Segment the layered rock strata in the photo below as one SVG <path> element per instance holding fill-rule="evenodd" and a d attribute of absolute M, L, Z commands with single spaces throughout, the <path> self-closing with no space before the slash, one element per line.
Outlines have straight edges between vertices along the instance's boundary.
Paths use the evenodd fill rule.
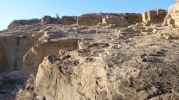
<path fill-rule="evenodd" d="M 11 23 L 10 28 L 0 31 L 0 99 L 5 100 L 8 98 L 11 100 L 15 99 L 20 100 L 161 100 L 179 100 L 179 52 L 179 40 L 179 29 L 172 26 L 177 26 L 176 6 L 172 6 L 175 10 L 170 14 L 171 20 L 170 26 L 165 26 L 161 25 L 162 20 L 164 17 L 165 11 L 151 11 L 149 15 L 144 15 L 142 20 L 142 15 L 134 13 L 114 14 L 109 13 L 87 14 L 77 17 L 70 17 L 56 18 L 48 16 L 41 19 L 41 24 L 32 23 L 27 21 L 20 23 L 22 24 Z"/>

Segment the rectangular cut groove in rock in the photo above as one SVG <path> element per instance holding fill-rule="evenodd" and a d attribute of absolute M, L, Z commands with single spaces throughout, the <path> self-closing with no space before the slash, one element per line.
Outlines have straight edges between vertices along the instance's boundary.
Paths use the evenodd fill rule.
<path fill-rule="evenodd" d="M 1 62 L 3 62 L 0 65 L 1 66 L 7 65 L 5 67 L 5 70 L 16 70 L 21 69 L 22 65 L 22 61 L 23 57 L 28 50 L 29 50 L 36 40 L 37 39 L 28 37 L 27 38 L 14 36 L 11 36 L 7 37 L 1 37 L 0 40 L 1 44 L 0 49 L 1 47 L 0 54 L 3 53 L 0 57 L 0 59 L 4 59 L 0 61 Z"/>
<path fill-rule="evenodd" d="M 62 48 L 60 49 L 70 49 L 75 50 L 79 48 L 78 42 L 79 44 L 79 39 L 61 39 L 59 40 L 52 40 L 49 42 L 57 45 L 59 45 L 57 46 Z"/>
<path fill-rule="evenodd" d="M 51 55 L 58 56 L 59 54 L 59 50 L 75 50 L 79 49 L 79 39 L 61 39 L 59 40 L 52 40 L 48 42 L 44 42 L 37 45 L 33 47 L 27 52 L 23 58 L 23 60 L 24 70 L 28 72 L 26 73 L 34 74 L 34 73 L 36 74 L 38 66 L 42 61 L 44 57 L 49 56 L 47 55 Z"/>

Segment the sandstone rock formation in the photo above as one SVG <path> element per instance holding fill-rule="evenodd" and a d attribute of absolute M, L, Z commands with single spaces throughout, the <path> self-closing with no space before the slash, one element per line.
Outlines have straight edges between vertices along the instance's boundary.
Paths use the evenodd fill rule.
<path fill-rule="evenodd" d="M 88 25 L 88 26 L 101 24 L 106 25 L 114 24 L 120 26 L 126 26 L 130 24 L 134 24 L 138 22 L 141 22 L 142 20 L 141 14 L 131 13 L 118 14 L 116 13 L 117 14 L 105 13 L 100 13 L 96 14 L 86 14 L 78 17 L 78 23 L 76 24 L 81 25 Z"/>
<path fill-rule="evenodd" d="M 78 23 L 77 21 L 78 25 L 97 25 L 102 22 L 102 14 L 86 14 L 78 17 Z"/>
<path fill-rule="evenodd" d="M 101 60 L 103 59 L 96 58 L 96 62 L 91 62 L 85 63 L 85 60 L 84 62 L 80 64 L 78 60 L 71 58 L 67 58 L 59 59 L 59 63 L 55 61 L 53 60 L 57 58 L 50 57 L 45 58 L 38 70 L 38 74 L 37 74 L 35 86 L 39 94 L 39 95 L 43 96 L 47 99 L 57 99 L 55 100 L 62 99 L 71 100 L 72 98 L 75 100 L 84 99 L 107 99 L 108 97 L 107 88 L 107 80 L 106 73 L 104 69 L 105 63 Z M 43 91 L 44 88 L 49 88 L 48 91 Z M 99 94 L 98 96 L 96 93 L 97 91 Z M 47 79 L 46 77 L 52 77 Z M 57 63 L 57 65 L 55 65 L 55 62 Z M 50 72 L 53 70 L 53 73 Z M 55 87 L 60 87 L 58 88 Z"/>
<path fill-rule="evenodd" d="M 54 18 L 50 16 L 43 16 L 45 17 L 41 18 L 41 23 L 42 25 L 49 24 L 60 24 L 61 23 L 61 19 L 59 18 Z"/>
<path fill-rule="evenodd" d="M 18 70 L 22 68 L 22 59 L 24 54 L 29 50 L 36 40 L 37 36 L 36 38 L 23 36 L 4 36 L 0 38 L 1 44 L 1 50 L 3 54 L 0 56 L 3 56 L 3 61 L 1 61 L 5 63 L 1 63 L 2 65 L 0 65 L 1 66 L 5 66 L 6 71 L 7 70 Z M 6 64 L 7 65 L 4 65 L 4 64 Z"/>
<path fill-rule="evenodd" d="M 34 24 L 40 24 L 40 20 L 38 19 L 31 19 L 29 20 L 15 20 L 9 24 L 8 28 L 10 28 L 24 25 L 34 25 L 32 24 L 36 25 Z"/>
<path fill-rule="evenodd" d="M 179 50 L 179 33 L 179 28 L 168 25 L 164 26 L 161 24 L 167 11 L 161 10 L 153 11 L 146 12 L 144 15 L 135 13 L 127 13 L 119 14 L 105 13 L 87 14 L 77 17 L 71 16 L 66 16 L 61 18 L 57 17 L 57 18 L 46 16 L 41 19 L 41 24 L 37 23 L 32 23 L 28 20 L 20 24 L 11 24 L 9 28 L 1 31 L 0 32 L 0 99 L 5 100 L 8 98 L 8 100 L 87 100 L 179 100 Z M 165 18 L 171 25 L 177 25 L 176 6 L 174 6 L 175 10 L 171 13 L 169 12 Z"/>
<path fill-rule="evenodd" d="M 128 25 L 128 21 L 126 20 L 124 16 L 105 16 L 105 18 L 103 18 L 102 23 L 107 25 L 112 24 L 120 25 L 123 26 L 127 26 Z"/>
<path fill-rule="evenodd" d="M 45 31 L 43 36 L 40 38 L 39 39 L 40 42 L 42 38 L 42 40 L 48 40 L 56 38 L 60 38 L 61 37 L 62 38 L 63 36 L 64 38 L 66 33 L 64 32 L 58 31 L 60 32 L 53 32 Z"/>
<path fill-rule="evenodd" d="M 49 55 L 57 55 L 59 54 L 59 50 L 63 50 L 67 49 L 71 50 L 78 49 L 78 39 L 61 39 L 63 40 L 59 40 L 43 42 L 33 46 L 33 47 L 27 51 L 23 58 L 23 70 L 29 74 L 34 74 L 35 76 L 38 68 L 38 65 L 43 61 L 44 57 L 45 57 Z M 53 48 L 54 49 L 49 49 L 49 48 Z"/>
<path fill-rule="evenodd" d="M 170 32 L 174 33 L 173 36 L 178 37 L 177 32 L 177 28 L 170 29 L 170 27 L 154 26 L 145 26 L 142 24 L 136 24 L 124 28 L 116 29 L 110 29 L 104 30 L 103 27 L 90 26 L 86 27 L 81 27 L 78 29 L 69 32 L 70 36 L 74 34 L 74 37 L 80 37 L 81 41 L 77 44 L 81 48 L 76 48 L 72 50 L 64 49 L 59 46 L 51 45 L 51 47 L 49 43 L 42 43 L 41 45 L 46 44 L 50 48 L 43 49 L 45 48 L 37 49 L 43 46 L 38 46 L 34 50 L 34 54 L 29 52 L 26 62 L 31 61 L 26 68 L 30 71 L 29 67 L 34 70 L 30 73 L 38 72 L 37 73 L 31 83 L 26 83 L 26 88 L 18 92 L 17 99 L 25 99 L 30 100 L 39 98 L 48 100 L 53 99 L 71 100 L 72 99 L 76 100 L 80 99 L 84 100 L 89 99 L 99 100 L 110 99 L 114 100 L 123 99 L 133 100 L 134 99 L 140 100 L 147 99 L 156 99 L 161 98 L 166 99 L 172 99 L 177 100 L 179 97 L 177 91 L 179 87 L 177 79 L 179 78 L 178 73 L 179 68 L 177 59 L 179 59 L 178 52 L 178 48 L 176 39 L 168 39 L 159 37 L 153 29 L 156 28 L 157 32 Z M 101 34 L 97 33 L 89 33 L 84 34 L 85 30 L 93 30 L 97 30 L 102 32 Z M 74 29 L 78 27 L 74 26 L 67 26 L 65 30 L 70 27 Z M 57 41 L 53 43 L 58 45 L 62 44 Z M 42 55 L 44 49 L 46 53 L 44 56 L 39 56 Z M 33 69 L 30 64 L 36 64 Z M 145 29 L 145 32 L 151 34 L 143 34 Z M 69 47 L 73 46 L 70 42 Z M 35 59 L 40 57 L 41 60 Z M 55 24 L 53 27 L 57 27 Z M 66 42 L 69 40 L 67 38 Z M 39 68 L 37 69 L 38 64 Z M 139 31 L 135 31 L 138 29 Z"/>
<path fill-rule="evenodd" d="M 140 22 L 142 22 L 141 18 L 142 18 L 140 14 L 136 14 L 132 13 L 134 14 L 130 13 L 125 13 L 127 14 L 104 14 L 103 16 L 102 23 L 103 25 L 107 25 L 114 24 L 118 26 L 124 26 L 125 27 L 126 26 Z"/>
<path fill-rule="evenodd" d="M 168 10 L 168 13 L 163 24 L 166 25 L 174 25 L 179 26 L 179 2 L 177 2 L 177 3 L 170 6 Z"/>

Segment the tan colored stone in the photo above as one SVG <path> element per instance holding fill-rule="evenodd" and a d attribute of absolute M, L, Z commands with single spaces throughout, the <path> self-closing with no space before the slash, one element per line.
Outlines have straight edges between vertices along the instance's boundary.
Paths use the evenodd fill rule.
<path fill-rule="evenodd" d="M 45 42 L 38 44 L 34 46 L 30 49 L 29 50 L 24 56 L 23 59 L 23 66 L 24 64 L 23 68 L 25 72 L 26 71 L 27 73 L 36 75 L 37 69 L 39 64 L 43 61 L 44 57 L 48 56 L 49 55 L 53 55 L 58 56 L 59 54 L 59 50 L 67 50 L 65 49 L 75 50 L 79 48 L 78 45 L 78 39 L 59 39 L 61 40 L 57 40 L 49 42 Z M 52 48 L 54 49 L 51 49 Z"/>
<path fill-rule="evenodd" d="M 170 6 L 168 10 L 168 13 L 165 19 L 163 24 L 166 25 L 174 25 L 179 26 L 179 2 L 177 2 L 177 3 Z"/>
<path fill-rule="evenodd" d="M 122 17 L 130 24 L 125 27 L 117 27 L 117 24 L 122 25 L 111 18 L 117 15 L 115 14 L 102 14 L 103 18 L 108 15 L 112 16 L 108 23 L 105 23 L 106 27 L 97 26 L 97 21 L 91 22 L 86 18 L 84 21 L 88 20 L 88 22 L 84 24 L 89 26 L 71 25 L 66 25 L 54 23 L 39 25 L 25 25 L 12 28 L 0 32 L 0 68 L 4 61 L 7 61 L 7 65 L 5 65 L 6 71 L 0 70 L 2 72 L 0 76 L 0 99 L 3 92 L 4 93 L 16 95 L 16 100 L 31 100 L 35 99 L 50 100 L 112 100 L 110 99 L 119 100 L 141 100 L 159 98 L 173 100 L 179 96 L 177 92 L 178 88 L 179 68 L 178 43 L 179 45 L 178 36 L 178 28 L 170 26 L 162 26 L 158 23 L 147 26 L 142 23 L 141 14 L 129 14 L 116 14 Z M 33 78 L 28 81 L 23 73 L 26 73 L 27 75 L 34 74 Z M 46 37 L 48 41 L 38 41 L 40 37 Z M 59 32 L 65 32 L 65 38 L 59 36 Z M 67 23 L 71 23 L 68 19 L 67 17 Z M 157 33 L 155 34 L 148 34 L 152 32 Z M 161 38 L 156 35 L 158 33 L 161 37 Z M 15 92 L 21 88 L 18 93 Z M 26 79 L 26 83 L 22 84 Z"/>
<path fill-rule="evenodd" d="M 80 65 L 76 65 L 76 66 L 66 64 L 66 66 L 59 66 L 61 65 L 66 61 L 69 59 L 72 61 L 76 59 L 75 58 L 71 58 L 65 59 L 61 60 L 59 64 L 55 65 L 56 61 L 52 62 L 50 57 L 46 57 L 43 61 L 39 66 L 38 71 L 35 82 L 35 86 L 36 92 L 37 90 L 39 94 L 44 95 L 47 100 L 55 99 L 58 100 L 58 99 L 65 100 L 77 100 L 81 99 L 84 100 L 89 99 L 94 100 L 99 97 L 99 98 L 103 98 L 101 100 L 110 98 L 109 97 L 109 95 L 107 87 L 107 83 L 106 72 L 104 69 L 104 64 L 102 60 L 97 58 L 94 64 L 90 62 L 88 63 L 84 62 Z M 68 72 L 72 74 L 64 73 Z M 98 92 L 99 94 L 95 93 Z"/>
<path fill-rule="evenodd" d="M 11 28 L 24 25 L 35 25 L 40 24 L 40 20 L 38 19 L 32 19 L 28 20 L 15 20 L 8 25 L 8 28 Z"/>
<path fill-rule="evenodd" d="M 43 16 L 45 17 L 41 18 L 41 23 L 42 25 L 49 24 L 60 24 L 61 23 L 61 19 L 60 18 L 56 18 L 49 16 Z"/>
<path fill-rule="evenodd" d="M 3 61 L 2 64 L 4 63 L 4 64 L 6 63 L 5 69 L 10 71 L 11 70 L 16 70 L 21 69 L 23 65 L 22 66 L 22 61 L 23 57 L 28 50 L 30 49 L 33 44 L 37 41 L 38 37 L 33 37 L 35 38 L 28 36 L 7 36 L 9 37 L 4 36 L 6 37 L 1 37 L 0 39 L 1 43 L 1 47 L 2 49 L 0 51 L 3 51 L 0 53 L 4 53 L 0 56 L 3 56 L 4 59 L 1 61 Z"/>
<path fill-rule="evenodd" d="M 78 25 L 97 25 L 102 22 L 102 14 L 88 14 L 84 15 L 78 17 L 78 23 L 77 21 Z"/>
<path fill-rule="evenodd" d="M 129 24 L 128 21 L 129 20 L 126 20 L 125 16 L 120 15 L 122 16 L 118 15 L 120 16 L 115 15 L 117 16 L 110 15 L 106 15 L 108 16 L 103 17 L 102 22 L 102 24 L 108 25 L 113 24 L 115 24 L 119 26 L 127 26 Z"/>
<path fill-rule="evenodd" d="M 158 29 L 157 28 L 153 28 L 153 31 L 151 32 L 156 33 L 158 32 Z"/>
<path fill-rule="evenodd" d="M 125 13 L 119 14 L 115 13 L 117 14 L 105 13 L 95 13 L 93 14 L 86 14 L 78 17 L 78 25 L 95 25 L 104 26 L 108 25 L 113 24 L 120 26 L 126 26 L 130 24 L 137 24 L 135 23 L 140 22 L 142 21 L 142 17 L 141 14 L 133 13 Z"/>
<path fill-rule="evenodd" d="M 175 25 L 175 23 L 174 19 L 172 19 L 171 15 L 167 14 L 164 20 L 163 24 L 164 26 L 168 25 L 171 26 Z"/>

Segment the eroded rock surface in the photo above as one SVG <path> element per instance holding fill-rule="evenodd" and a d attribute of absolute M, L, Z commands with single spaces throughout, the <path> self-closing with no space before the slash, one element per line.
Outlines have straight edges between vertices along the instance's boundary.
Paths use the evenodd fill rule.
<path fill-rule="evenodd" d="M 38 19 L 33 19 L 29 20 L 15 20 L 9 24 L 8 28 L 11 28 L 24 25 L 31 25 L 40 24 L 40 20 Z"/>
<path fill-rule="evenodd" d="M 165 98 L 177 100 L 178 98 L 178 77 L 179 79 L 178 72 L 179 68 L 178 63 L 179 55 L 178 48 L 178 28 L 174 28 L 159 26 L 143 26 L 143 24 L 135 24 L 137 25 L 132 25 L 125 28 L 105 29 L 105 27 L 94 26 L 88 27 L 84 26 L 84 27 L 69 26 L 63 29 L 64 31 L 71 27 L 69 33 L 71 37 L 80 37 L 79 45 L 79 49 L 72 50 L 62 49 L 57 49 L 57 53 L 54 55 L 45 55 L 47 56 L 41 61 L 38 69 L 37 74 L 29 88 L 26 88 L 18 92 L 17 98 L 20 99 L 37 98 L 44 98 L 48 100 L 53 99 L 57 99 L 70 100 L 72 99 L 77 100 L 81 99 L 84 100 L 88 99 L 95 100 L 114 99 L 112 100 L 123 99 L 131 100 L 135 99 L 139 100 Z M 165 34 L 173 37 L 175 38 L 165 38 Z M 71 30 L 71 28 L 76 29 L 77 30 Z M 92 31 L 96 30 L 95 33 Z"/>
<path fill-rule="evenodd" d="M 90 25 L 88 26 L 95 25 L 99 25 L 97 24 L 102 22 L 102 14 L 86 14 L 78 17 L 78 23 L 77 21 L 78 25 Z"/>
<path fill-rule="evenodd" d="M 47 42 L 43 42 L 38 44 L 34 46 L 30 49 L 27 52 L 24 56 L 23 59 L 23 66 L 24 64 L 23 68 L 25 72 L 26 71 L 29 74 L 34 74 L 34 72 L 36 76 L 37 69 L 40 63 L 43 61 L 44 57 L 48 56 L 49 55 L 54 55 L 54 56 L 59 54 L 59 50 L 66 50 L 64 49 L 74 50 L 79 48 L 78 45 L 78 39 L 61 39 L 63 40 L 58 40 Z"/>
<path fill-rule="evenodd" d="M 60 24 L 61 23 L 61 19 L 60 18 L 56 18 L 49 16 L 45 16 L 41 19 L 41 23 L 42 25 L 49 24 Z"/>
<path fill-rule="evenodd" d="M 142 20 L 142 14 L 135 14 L 131 13 L 119 14 L 100 13 L 96 14 L 87 14 L 77 17 L 71 16 L 67 16 L 60 18 L 56 18 L 48 16 L 41 18 L 41 24 L 32 23 L 29 21 L 25 21 L 25 24 L 11 24 L 9 28 L 0 32 L 0 99 L 5 100 L 56 100 L 179 100 L 179 29 L 177 26 L 177 18 L 172 15 L 178 12 L 168 13 L 165 18 L 166 11 L 161 10 L 148 14 L 144 16 L 148 19 Z M 170 13 L 171 18 L 175 23 L 163 26 L 161 23 L 164 18 L 166 19 Z M 149 25 L 146 21 L 150 21 Z"/>
<path fill-rule="evenodd" d="M 170 6 L 168 10 L 168 13 L 165 19 L 164 24 L 165 25 L 174 25 L 179 26 L 179 3 L 177 0 L 177 3 Z"/>

